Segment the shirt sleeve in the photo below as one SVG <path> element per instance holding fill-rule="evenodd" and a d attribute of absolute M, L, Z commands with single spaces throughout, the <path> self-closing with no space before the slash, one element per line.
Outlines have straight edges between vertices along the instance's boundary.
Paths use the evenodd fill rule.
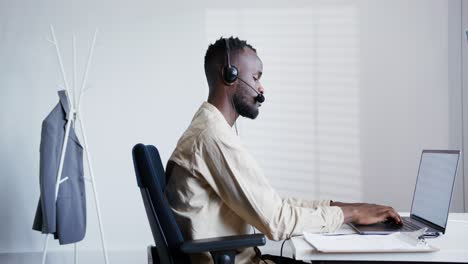
<path fill-rule="evenodd" d="M 212 131 L 200 135 L 199 145 L 195 147 L 192 164 L 192 173 L 202 175 L 215 192 L 228 206 L 248 223 L 254 226 L 272 240 L 279 240 L 308 231 L 317 232 L 332 232 L 342 225 L 344 217 L 341 208 L 313 202 L 298 201 L 293 199 L 283 200 L 270 185 L 263 172 L 250 154 L 243 146 L 238 137 L 226 135 L 222 133 L 217 134 Z"/>
<path fill-rule="evenodd" d="M 331 200 L 310 200 L 293 197 L 286 197 L 288 198 L 283 198 L 283 202 L 286 202 L 290 204 L 290 205 L 309 208 L 314 208 L 314 209 L 320 206 L 330 206 Z"/>

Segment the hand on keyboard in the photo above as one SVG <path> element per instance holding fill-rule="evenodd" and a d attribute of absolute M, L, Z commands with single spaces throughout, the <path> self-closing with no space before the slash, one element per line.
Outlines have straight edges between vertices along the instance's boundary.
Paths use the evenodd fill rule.
<path fill-rule="evenodd" d="M 395 221 L 396 220 L 392 218 L 388 218 L 384 221 L 383 222 L 383 223 L 389 225 L 394 226 L 401 227 L 405 224 L 404 223 L 403 221 L 399 222 Z"/>
<path fill-rule="evenodd" d="M 338 206 L 343 210 L 344 218 L 344 222 L 347 223 L 351 222 L 351 223 L 363 225 L 368 225 L 378 223 L 386 220 L 387 219 L 393 219 L 394 222 L 401 224 L 402 220 L 400 216 L 392 207 L 374 204 L 361 203 L 359 204 L 350 204 L 335 202 L 332 204 Z"/>

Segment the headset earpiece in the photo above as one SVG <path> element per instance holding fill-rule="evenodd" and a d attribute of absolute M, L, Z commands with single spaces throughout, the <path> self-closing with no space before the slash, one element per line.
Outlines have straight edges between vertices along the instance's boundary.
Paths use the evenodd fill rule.
<path fill-rule="evenodd" d="M 234 66 L 227 66 L 227 65 L 223 67 L 223 78 L 224 82 L 228 85 L 233 85 L 233 83 L 237 80 L 238 76 L 238 69 Z"/>
<path fill-rule="evenodd" d="M 233 83 L 237 80 L 238 76 L 238 68 L 230 64 L 230 54 L 229 41 L 226 37 L 225 39 L 226 49 L 226 64 L 223 68 L 222 73 L 223 81 L 228 85 L 233 85 Z"/>

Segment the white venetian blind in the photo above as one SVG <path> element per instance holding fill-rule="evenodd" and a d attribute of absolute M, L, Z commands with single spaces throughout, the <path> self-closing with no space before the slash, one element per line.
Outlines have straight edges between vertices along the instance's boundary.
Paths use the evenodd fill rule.
<path fill-rule="evenodd" d="M 207 9 L 205 13 L 207 41 L 211 43 L 221 36 L 227 37 L 233 35 L 246 40 L 255 47 L 264 65 L 262 83 L 265 89 L 266 102 L 261 106 L 259 117 L 253 121 L 243 118 L 238 119 L 240 136 L 248 148 L 257 159 L 274 187 L 284 196 L 292 196 L 313 199 L 331 199 L 351 201 L 362 200 L 360 167 L 360 121 L 359 98 L 360 64 L 358 8 L 351 6 L 316 6 L 308 8 L 290 8 L 254 9 L 250 8 L 228 9 Z"/>

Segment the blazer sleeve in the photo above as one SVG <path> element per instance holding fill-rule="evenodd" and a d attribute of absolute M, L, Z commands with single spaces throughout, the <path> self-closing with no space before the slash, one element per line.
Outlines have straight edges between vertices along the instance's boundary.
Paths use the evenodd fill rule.
<path fill-rule="evenodd" d="M 56 209 L 55 186 L 59 163 L 63 138 L 63 127 L 56 123 L 44 121 L 42 125 L 40 152 L 40 183 L 42 214 L 43 221 L 42 232 L 45 233 L 56 233 Z"/>

